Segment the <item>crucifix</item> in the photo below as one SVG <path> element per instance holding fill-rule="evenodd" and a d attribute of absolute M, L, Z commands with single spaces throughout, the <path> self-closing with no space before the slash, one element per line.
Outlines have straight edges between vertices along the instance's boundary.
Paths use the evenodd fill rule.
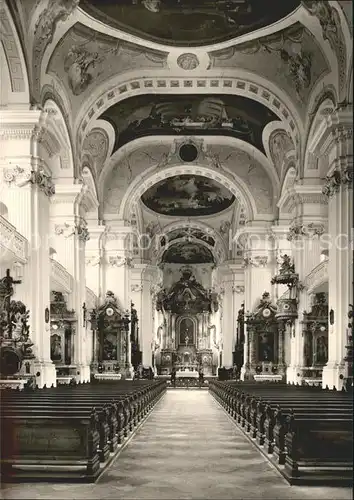
<path fill-rule="evenodd" d="M 5 294 L 3 305 L 3 309 L 6 311 L 7 317 L 8 337 L 12 339 L 12 326 L 10 305 L 11 303 L 11 297 L 14 292 L 13 284 L 19 284 L 23 281 L 19 280 L 14 280 L 10 275 L 10 269 L 7 269 L 5 277 L 1 279 L 0 283 L 3 285 Z"/>

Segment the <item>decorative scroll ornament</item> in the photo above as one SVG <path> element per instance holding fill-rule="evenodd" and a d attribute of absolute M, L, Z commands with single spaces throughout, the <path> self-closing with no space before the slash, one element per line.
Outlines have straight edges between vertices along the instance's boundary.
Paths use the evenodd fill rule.
<path fill-rule="evenodd" d="M 338 192 L 340 187 L 341 181 L 341 176 L 339 171 L 334 171 L 330 176 L 326 176 L 326 182 L 322 190 L 323 194 L 329 197 L 331 197 L 336 193 Z"/>
<path fill-rule="evenodd" d="M 31 183 L 33 184 L 37 184 L 40 190 L 44 192 L 46 196 L 50 197 L 54 195 L 55 193 L 55 186 L 52 180 L 51 176 L 47 175 L 43 170 L 39 170 L 41 171 L 32 172 L 31 177 Z"/>
<path fill-rule="evenodd" d="M 342 28 L 341 20 L 337 11 L 328 1 L 318 0 L 302 0 L 302 4 L 308 11 L 312 15 L 317 17 L 321 25 L 323 38 L 328 41 L 338 60 L 339 68 L 339 74 L 340 88 L 344 88 L 346 77 L 346 50 L 345 41 Z"/>
<path fill-rule="evenodd" d="M 353 181 L 353 168 L 347 167 L 342 171 L 336 170 L 330 175 L 326 177 L 326 182 L 322 190 L 323 194 L 329 197 L 334 196 L 339 190 L 341 185 L 346 186 L 351 189 Z"/>
<path fill-rule="evenodd" d="M 15 183 L 19 188 L 30 182 L 33 184 L 37 184 L 40 189 L 49 197 L 53 196 L 55 193 L 55 186 L 53 182 L 51 177 L 42 170 L 36 171 L 31 171 L 27 169 L 17 166 L 9 168 L 4 169 L 3 176 L 5 182 L 9 184 Z"/>
<path fill-rule="evenodd" d="M 101 263 L 101 258 L 98 254 L 97 256 L 93 256 L 89 257 L 86 258 L 85 261 L 86 266 L 96 267 L 97 266 Z"/>
<path fill-rule="evenodd" d="M 118 267 L 127 266 L 127 267 L 132 269 L 133 265 L 132 263 L 133 259 L 129 257 L 125 257 L 117 255 L 118 256 L 112 256 L 108 257 L 108 262 L 109 266 L 114 267 Z"/>
<path fill-rule="evenodd" d="M 30 182 L 32 178 L 32 174 L 31 170 L 22 168 L 17 165 L 14 167 L 5 168 L 3 172 L 3 178 L 6 183 L 10 184 L 15 183 L 19 188 Z"/>
<path fill-rule="evenodd" d="M 81 223 L 77 225 L 76 225 L 75 229 L 78 236 L 80 240 L 85 242 L 89 240 L 90 238 L 89 232 L 87 228 L 86 224 Z"/>
<path fill-rule="evenodd" d="M 132 284 L 131 287 L 131 292 L 141 292 L 143 289 L 143 285 L 141 284 Z"/>
<path fill-rule="evenodd" d="M 245 257 L 243 260 L 243 267 L 245 268 L 250 266 L 253 267 L 266 267 L 266 266 L 268 262 L 268 257 L 266 256 L 257 256 L 253 257 Z"/>
<path fill-rule="evenodd" d="M 325 232 L 325 228 L 323 224 L 315 223 L 303 224 L 299 223 L 295 223 L 290 226 L 287 238 L 289 241 L 296 240 L 302 237 L 313 238 L 317 236 L 321 236 Z"/>

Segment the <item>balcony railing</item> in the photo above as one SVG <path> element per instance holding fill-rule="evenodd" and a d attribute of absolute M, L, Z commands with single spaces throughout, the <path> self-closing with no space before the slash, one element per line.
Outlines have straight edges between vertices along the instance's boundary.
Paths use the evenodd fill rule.
<path fill-rule="evenodd" d="M 2 216 L 0 216 L 0 257 L 5 261 L 17 261 L 22 263 L 26 263 L 28 255 L 28 242 L 26 238 L 17 232 L 16 228 L 6 219 Z"/>
<path fill-rule="evenodd" d="M 73 279 L 71 275 L 60 263 L 53 259 L 51 259 L 51 277 L 54 282 L 56 286 L 59 286 L 60 290 L 69 293 L 73 290 Z"/>
<path fill-rule="evenodd" d="M 313 269 L 307 276 L 305 280 L 305 285 L 307 288 L 308 293 L 310 293 L 316 288 L 324 283 L 328 281 L 328 260 L 324 260 Z"/>

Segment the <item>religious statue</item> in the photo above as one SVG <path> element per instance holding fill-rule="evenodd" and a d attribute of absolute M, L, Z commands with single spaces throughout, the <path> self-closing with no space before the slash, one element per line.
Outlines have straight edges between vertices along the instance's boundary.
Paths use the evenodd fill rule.
<path fill-rule="evenodd" d="M 185 340 L 185 344 L 187 348 L 189 342 L 189 338 L 187 334 L 186 333 Z"/>
<path fill-rule="evenodd" d="M 286 253 L 282 258 L 283 261 L 281 265 L 279 270 L 279 274 L 288 274 L 295 273 L 295 269 L 294 264 L 291 263 L 291 259 Z"/>

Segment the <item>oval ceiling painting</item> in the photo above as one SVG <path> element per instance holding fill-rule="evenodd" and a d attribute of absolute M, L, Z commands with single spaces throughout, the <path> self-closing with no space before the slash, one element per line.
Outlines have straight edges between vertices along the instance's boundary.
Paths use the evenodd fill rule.
<path fill-rule="evenodd" d="M 169 45 L 182 45 L 195 46 L 221 42 L 260 29 L 276 22 L 288 15 L 299 6 L 300 0 L 118 0 L 81 0 L 80 7 L 89 14 L 99 20 L 111 26 L 150 40 Z"/>
<path fill-rule="evenodd" d="M 213 215 L 230 207 L 235 200 L 235 196 L 231 192 L 215 181 L 202 176 L 186 175 L 178 175 L 159 182 L 146 191 L 141 198 L 146 207 L 162 215 L 187 217 L 194 216 L 202 216 Z"/>
<path fill-rule="evenodd" d="M 178 242 L 169 246 L 164 253 L 162 258 L 162 262 L 167 263 L 190 264 L 206 263 L 210 263 L 214 262 L 213 256 L 210 250 L 204 246 L 197 243 L 191 242 Z"/>

